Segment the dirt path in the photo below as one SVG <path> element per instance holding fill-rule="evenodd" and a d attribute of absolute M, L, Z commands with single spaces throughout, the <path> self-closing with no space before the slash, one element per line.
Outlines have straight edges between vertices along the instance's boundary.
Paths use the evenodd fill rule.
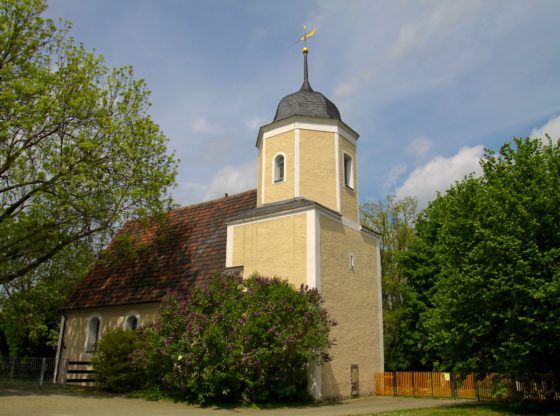
<path fill-rule="evenodd" d="M 174 403 L 166 401 L 153 402 L 140 399 L 133 399 L 92 391 L 54 388 L 41 390 L 33 389 L 4 388 L 0 386 L 0 415 L 5 416 L 158 416 L 222 416 L 229 415 L 252 416 L 260 414 L 274 416 L 284 415 L 289 416 L 303 415 L 316 416 L 344 416 L 383 412 L 393 410 L 444 406 L 451 404 L 457 404 L 462 401 L 444 400 L 379 397 L 362 398 L 327 404 L 321 404 L 298 407 L 283 407 L 266 410 L 240 407 L 234 408 L 222 408 L 218 407 L 202 408 L 181 403 Z"/>

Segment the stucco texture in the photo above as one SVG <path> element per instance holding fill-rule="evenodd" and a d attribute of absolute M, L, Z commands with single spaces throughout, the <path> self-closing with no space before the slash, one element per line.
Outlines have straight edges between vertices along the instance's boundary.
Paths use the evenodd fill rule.
<path fill-rule="evenodd" d="M 337 210 L 336 177 L 336 170 L 335 133 L 300 129 L 300 195 L 306 198 L 317 202 L 333 210 Z"/>
<path fill-rule="evenodd" d="M 378 287 L 377 252 L 377 240 L 368 234 L 346 227 L 339 221 L 322 214 L 320 218 L 320 242 L 321 291 L 324 302 L 324 306 L 338 323 L 331 331 L 337 342 L 330 350 L 334 360 L 322 367 L 322 390 L 323 398 L 348 398 L 351 394 L 351 364 L 357 364 L 359 372 L 359 395 L 364 396 L 374 394 L 373 372 L 382 371 L 382 335 L 379 316 L 380 311 Z M 349 257 L 351 252 L 355 257 L 355 268 L 351 271 Z"/>
<path fill-rule="evenodd" d="M 306 283 L 307 275 L 307 264 L 306 215 L 302 213 L 245 224 L 233 226 L 233 245 L 232 266 L 244 266 L 244 277 L 256 272 L 265 276 L 278 276 L 286 279 L 296 287 Z"/>

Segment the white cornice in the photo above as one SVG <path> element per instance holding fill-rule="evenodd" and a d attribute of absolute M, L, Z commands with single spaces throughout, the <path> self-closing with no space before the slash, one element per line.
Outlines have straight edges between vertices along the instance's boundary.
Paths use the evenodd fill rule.
<path fill-rule="evenodd" d="M 299 116 L 293 116 L 286 119 L 275 122 L 262 126 L 259 130 L 256 145 L 258 149 L 263 139 L 296 129 L 303 129 L 336 133 L 343 137 L 355 145 L 360 135 L 340 120 L 332 119 L 324 119 Z"/>

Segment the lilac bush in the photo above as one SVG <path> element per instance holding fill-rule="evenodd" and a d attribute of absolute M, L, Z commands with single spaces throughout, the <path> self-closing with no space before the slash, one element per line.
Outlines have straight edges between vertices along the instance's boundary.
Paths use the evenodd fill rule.
<path fill-rule="evenodd" d="M 173 397 L 199 403 L 226 401 L 254 403 L 300 400 L 306 397 L 307 365 L 312 362 L 323 363 L 331 359 L 326 351 L 332 342 L 329 338 L 329 330 L 335 323 L 321 306 L 321 299 L 317 290 L 303 287 L 296 289 L 284 280 L 254 275 L 246 279 L 223 275 L 213 276 L 207 287 L 196 286 L 184 295 L 174 292 L 168 293 L 161 305 L 161 318 L 144 332 L 146 342 L 145 347 L 135 352 L 135 359 L 145 370 L 152 382 Z"/>

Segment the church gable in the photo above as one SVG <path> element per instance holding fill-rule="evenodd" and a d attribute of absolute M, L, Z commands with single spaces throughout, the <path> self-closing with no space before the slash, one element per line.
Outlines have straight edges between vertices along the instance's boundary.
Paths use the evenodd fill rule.
<path fill-rule="evenodd" d="M 167 213 L 159 220 L 147 226 L 138 221 L 129 222 L 121 229 L 104 254 L 100 258 L 66 303 L 65 309 L 75 309 L 122 305 L 138 303 L 158 302 L 168 290 L 187 290 L 191 285 L 205 282 L 214 272 L 224 270 L 226 255 L 226 221 L 256 207 L 256 190 L 246 192 L 203 203 L 176 209 Z"/>

